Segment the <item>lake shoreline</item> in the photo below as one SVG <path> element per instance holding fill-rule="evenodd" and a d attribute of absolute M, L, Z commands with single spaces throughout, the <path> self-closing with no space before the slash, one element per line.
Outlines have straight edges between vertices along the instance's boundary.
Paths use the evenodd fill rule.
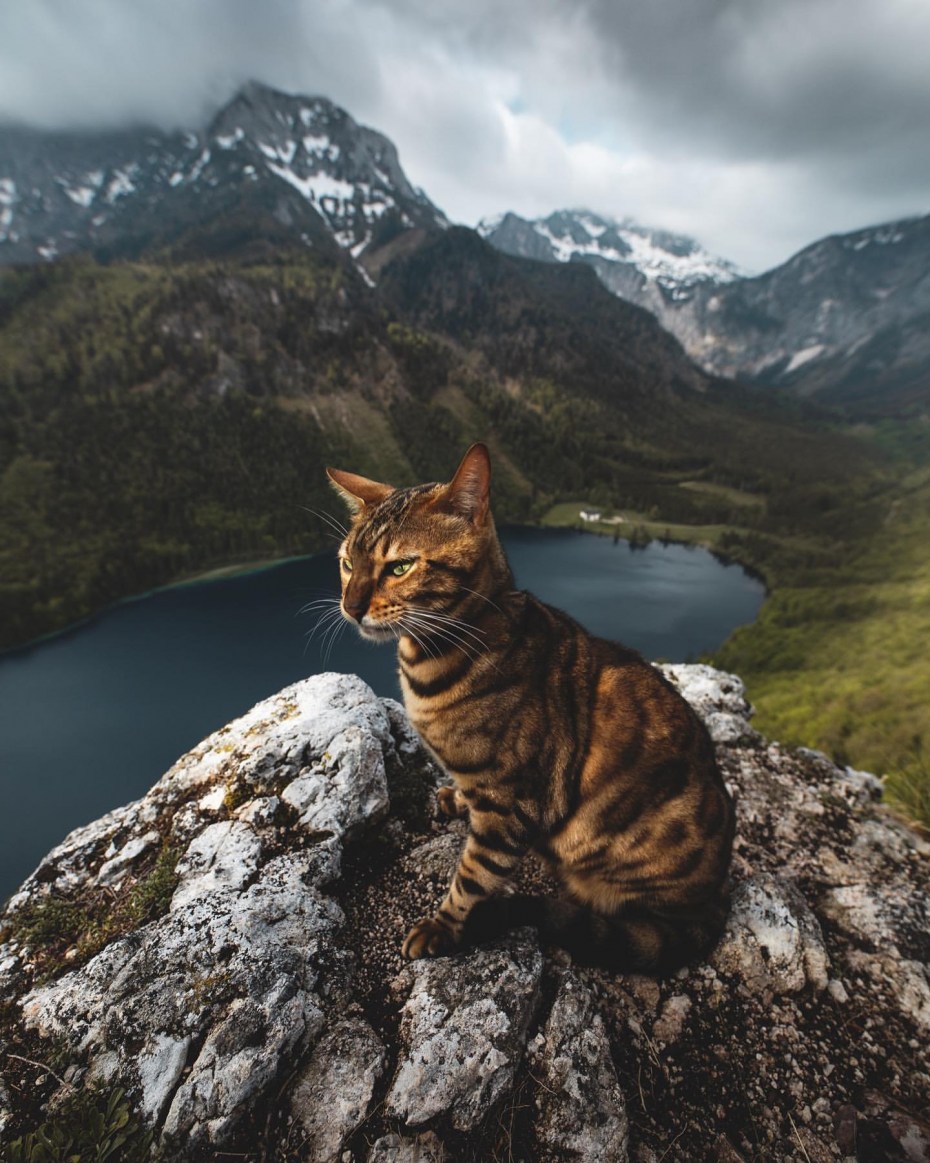
<path fill-rule="evenodd" d="M 325 553 L 325 547 L 307 553 L 230 563 L 211 567 L 118 599 L 72 622 L 22 643 L 0 650 L 0 660 L 22 653 L 83 628 L 111 610 L 145 599 L 155 594 L 176 589 L 238 578 L 256 574 Z M 667 538 L 650 532 L 650 538 L 664 545 L 680 545 L 700 548 L 710 553 L 723 564 L 739 566 L 752 578 L 764 586 L 766 599 L 771 596 L 772 588 L 765 574 L 755 566 L 717 548 L 712 541 L 699 538 L 675 537 Z M 554 530 L 563 529 L 600 538 L 626 541 L 632 551 L 641 548 L 629 536 L 616 531 L 616 525 L 608 529 L 588 528 L 573 522 L 547 521 L 544 517 L 541 521 L 500 525 L 499 531 L 510 529 Z M 630 533 L 638 525 L 649 531 L 650 522 L 628 522 L 627 527 Z"/>

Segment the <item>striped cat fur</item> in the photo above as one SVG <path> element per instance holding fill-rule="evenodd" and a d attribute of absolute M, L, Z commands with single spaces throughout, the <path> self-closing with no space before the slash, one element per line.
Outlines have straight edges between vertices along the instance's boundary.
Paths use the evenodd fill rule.
<path fill-rule="evenodd" d="M 537 926 L 543 940 L 563 946 L 580 962 L 662 976 L 708 952 L 726 921 L 734 813 L 706 728 L 683 698 L 658 671 L 633 650 L 591 635 L 569 616 L 516 588 L 489 509 L 491 464 L 484 444 L 469 448 L 450 483 L 397 488 L 332 468 L 326 472 L 355 514 L 340 550 L 343 613 L 367 639 L 397 641 L 401 684 L 408 714 L 427 747 L 453 781 L 439 795 L 441 811 L 468 817 L 468 836 L 449 890 L 435 913 L 412 926 L 402 948 L 407 958 L 446 954 L 524 923 Z M 506 893 L 514 871 L 531 852 L 541 859 L 565 887 L 561 899 Z"/>

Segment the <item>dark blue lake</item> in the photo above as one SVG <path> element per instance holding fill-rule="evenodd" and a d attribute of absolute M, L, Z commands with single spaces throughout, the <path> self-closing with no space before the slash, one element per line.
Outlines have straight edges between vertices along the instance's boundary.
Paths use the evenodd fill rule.
<path fill-rule="evenodd" d="M 174 587 L 122 604 L 65 633 L 0 658 L 0 790 L 5 808 L 0 816 L 0 899 L 7 894 L 69 830 L 139 796 L 182 754 L 203 737 L 285 685 L 324 669 L 359 673 L 380 694 L 399 698 L 393 647 L 365 644 L 346 626 L 323 663 L 319 636 L 306 643 L 317 616 L 298 613 L 303 605 L 339 589 L 334 557 L 326 553 L 231 578 Z M 683 661 L 719 646 L 735 627 L 754 619 L 764 596 L 763 585 L 737 566 L 723 564 L 703 549 L 656 543 L 634 551 L 625 543 L 565 530 L 504 529 L 503 538 L 519 586 L 567 611 L 598 635 L 619 639 L 653 659 Z"/>

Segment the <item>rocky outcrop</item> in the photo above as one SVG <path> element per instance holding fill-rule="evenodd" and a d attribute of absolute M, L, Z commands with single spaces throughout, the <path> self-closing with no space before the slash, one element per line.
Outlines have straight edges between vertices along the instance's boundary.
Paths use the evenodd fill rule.
<path fill-rule="evenodd" d="M 172 1158 L 406 1162 L 493 1159 L 558 1160 L 925 1159 L 930 1157 L 930 911 L 926 892 L 930 845 L 883 810 L 875 777 L 835 767 L 825 756 L 767 744 L 752 730 L 740 680 L 703 667 L 672 666 L 666 672 L 709 722 L 738 811 L 732 915 L 710 959 L 661 982 L 572 966 L 564 952 L 541 947 L 532 929 L 451 958 L 404 964 L 399 951 L 405 929 L 438 902 L 462 841 L 462 824 L 438 825 L 429 811 L 438 776 L 400 709 L 352 676 L 322 675 L 288 688 L 212 736 L 177 763 L 143 799 L 71 834 L 28 879 L 6 908 L 0 966 L 4 998 L 0 1132 L 6 1145 L 57 1119 L 78 1135 L 77 1110 L 95 1108 L 125 1137 L 124 1158 L 143 1158 L 146 1129 Z M 527 866 L 522 886 L 550 890 L 544 872 Z"/>

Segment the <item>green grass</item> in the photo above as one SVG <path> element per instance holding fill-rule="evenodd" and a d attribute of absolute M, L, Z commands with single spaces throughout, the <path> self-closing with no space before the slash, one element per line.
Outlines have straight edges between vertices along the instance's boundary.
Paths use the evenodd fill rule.
<path fill-rule="evenodd" d="M 571 501 L 558 503 L 550 508 L 542 518 L 542 525 L 553 527 L 569 527 L 609 536 L 617 535 L 624 539 L 641 538 L 644 533 L 648 539 L 665 540 L 697 545 L 725 554 L 726 536 L 734 534 L 747 534 L 749 530 L 721 523 L 693 524 L 665 521 L 630 509 L 618 510 L 589 503 Z M 581 520 L 580 513 L 582 509 L 600 509 L 603 520 L 594 522 Z M 617 516 L 623 516 L 622 523 L 610 519 Z"/>
<path fill-rule="evenodd" d="M 919 473 L 906 481 L 902 495 L 889 505 L 885 523 L 876 536 L 848 547 L 844 556 L 800 584 L 789 582 L 776 588 L 753 625 L 738 629 L 715 656 L 716 663 L 743 676 L 757 711 L 757 725 L 765 734 L 789 744 L 802 744 L 822 749 L 842 763 L 865 768 L 887 777 L 887 796 L 910 818 L 930 828 L 930 770 L 924 752 L 930 741 L 930 659 L 926 648 L 930 638 L 930 478 Z"/>
<path fill-rule="evenodd" d="M 108 1092 L 92 1089 L 71 1094 L 37 1126 L 9 1144 L 3 1157 L 6 1163 L 140 1163 L 151 1159 L 154 1136 L 133 1109 L 124 1091 L 116 1088 Z"/>
<path fill-rule="evenodd" d="M 180 853 L 165 842 L 150 866 L 134 879 L 130 879 L 115 893 L 104 890 L 95 890 L 74 899 L 49 896 L 15 914 L 10 923 L 8 935 L 22 941 L 31 948 L 38 979 L 47 980 L 68 969 L 74 969 L 88 961 L 110 942 L 167 912 L 177 882 L 176 865 Z"/>
<path fill-rule="evenodd" d="M 680 482 L 679 487 L 725 500 L 732 505 L 749 508 L 764 509 L 766 505 L 765 497 L 742 490 L 712 482 L 699 480 L 687 480 Z"/>

